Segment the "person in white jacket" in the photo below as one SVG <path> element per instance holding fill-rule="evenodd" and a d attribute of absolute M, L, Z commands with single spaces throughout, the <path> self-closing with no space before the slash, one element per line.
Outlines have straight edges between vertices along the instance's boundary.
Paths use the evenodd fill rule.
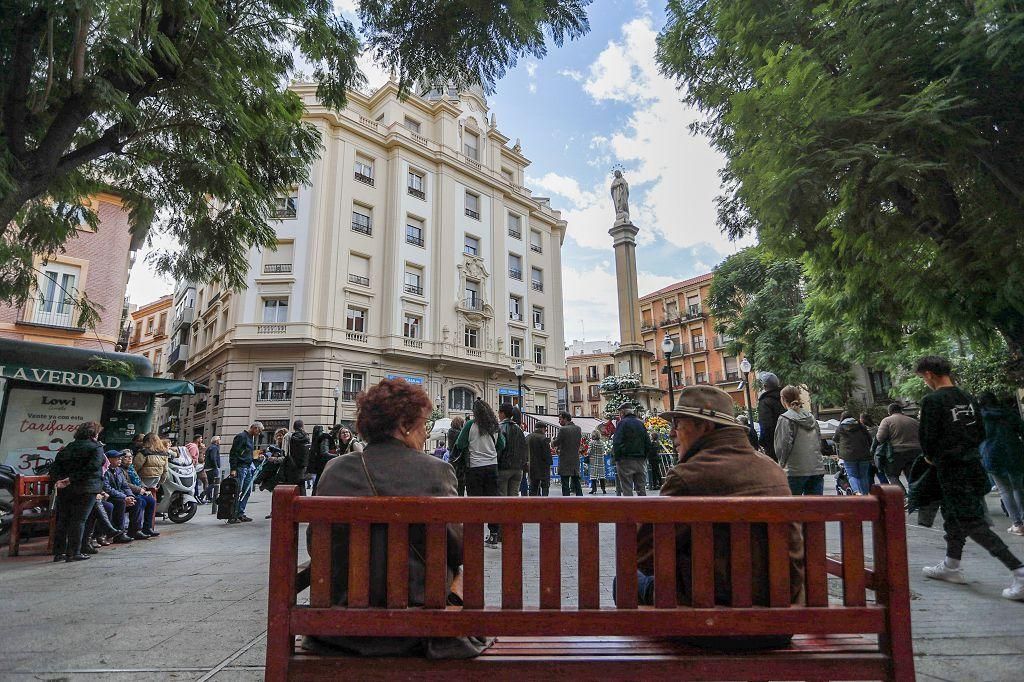
<path fill-rule="evenodd" d="M 824 491 L 824 466 L 821 455 L 821 438 L 817 420 L 804 407 L 800 388 L 788 384 L 781 392 L 780 397 L 783 406 L 788 409 L 779 417 L 774 436 L 774 445 L 779 465 L 786 471 L 793 496 L 806 495 L 822 495 Z"/>

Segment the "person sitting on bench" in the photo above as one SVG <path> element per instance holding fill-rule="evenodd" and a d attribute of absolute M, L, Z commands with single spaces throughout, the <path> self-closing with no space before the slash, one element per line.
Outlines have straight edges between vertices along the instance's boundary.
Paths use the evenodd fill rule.
<path fill-rule="evenodd" d="M 456 475 L 451 465 L 424 452 L 428 420 L 434 405 L 424 390 L 401 379 L 386 379 L 360 395 L 357 401 L 357 430 L 369 442 L 364 451 L 353 451 L 334 458 L 328 462 L 317 485 L 316 496 L 376 496 L 431 497 L 457 496 Z M 432 659 L 447 658 L 465 659 L 480 655 L 494 640 L 475 637 L 446 638 L 360 637 L 305 637 L 302 644 L 304 649 L 321 653 L 342 653 L 369 656 L 425 656 Z M 369 601 L 371 607 L 384 607 L 387 602 L 387 527 L 373 525 L 370 538 Z M 426 527 L 413 525 L 409 527 L 408 598 L 411 607 L 425 604 L 426 556 Z M 349 565 L 349 528 L 344 525 L 335 525 L 332 533 L 333 603 L 347 605 Z M 447 524 L 447 582 L 450 592 L 449 603 L 460 604 L 463 531 L 461 524 Z M 312 555 L 312 533 L 307 538 Z"/>
<path fill-rule="evenodd" d="M 667 473 L 660 494 L 672 496 L 714 496 L 718 497 L 757 496 L 779 497 L 792 495 L 786 474 L 775 462 L 752 449 L 745 429 L 733 416 L 733 399 L 725 392 L 713 386 L 693 386 L 682 389 L 676 401 L 676 408 L 660 415 L 671 424 L 671 436 L 680 462 Z M 769 602 L 769 584 L 767 528 L 762 524 L 751 524 L 752 596 L 754 606 L 767 606 Z M 725 525 L 714 525 L 714 570 L 715 604 L 731 605 L 729 528 Z M 654 605 L 654 542 L 652 525 L 644 524 L 638 529 L 638 598 L 641 604 Z M 719 649 L 746 649 L 779 648 L 788 646 L 792 636 L 746 636 L 742 637 L 687 637 L 687 643 Z M 691 605 L 690 527 L 680 523 L 676 528 L 677 576 L 677 598 L 680 605 Z M 793 523 L 789 534 L 789 556 L 791 604 L 804 602 L 804 565 L 802 533 L 799 524 Z"/>

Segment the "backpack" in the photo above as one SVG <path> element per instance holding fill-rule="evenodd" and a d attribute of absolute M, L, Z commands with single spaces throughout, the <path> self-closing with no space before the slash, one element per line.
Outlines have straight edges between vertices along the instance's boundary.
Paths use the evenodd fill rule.
<path fill-rule="evenodd" d="M 235 509 L 238 503 L 239 495 L 239 483 L 237 478 L 233 477 L 226 477 L 220 485 L 217 501 L 217 518 L 221 520 L 230 519 L 234 517 Z"/>

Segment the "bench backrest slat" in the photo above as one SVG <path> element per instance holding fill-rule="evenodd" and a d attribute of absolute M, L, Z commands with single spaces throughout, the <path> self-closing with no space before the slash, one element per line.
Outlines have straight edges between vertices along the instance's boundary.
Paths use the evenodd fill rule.
<path fill-rule="evenodd" d="M 387 538 L 387 578 L 386 601 L 388 609 L 406 608 L 409 603 L 409 524 L 396 523 L 388 525 Z"/>
<path fill-rule="evenodd" d="M 637 585 L 637 538 L 636 523 L 617 523 L 615 527 L 616 545 L 616 583 L 615 604 L 620 609 L 636 609 L 638 604 Z"/>
<path fill-rule="evenodd" d="M 654 570 L 655 588 L 654 603 L 659 608 L 672 608 L 677 605 L 676 566 L 676 524 L 661 523 L 654 526 Z"/>
<path fill-rule="evenodd" d="M 501 570 L 502 584 L 501 607 L 505 609 L 516 610 L 523 608 L 523 583 L 522 578 L 523 558 L 522 535 L 523 528 L 522 524 L 503 524 L 501 528 L 501 556 L 502 566 Z"/>
<path fill-rule="evenodd" d="M 828 605 L 828 574 L 826 568 L 826 528 L 824 522 L 808 522 L 803 525 L 805 556 L 805 590 L 806 602 L 807 606 L 823 607 Z"/>
<path fill-rule="evenodd" d="M 866 604 L 866 582 L 864 561 L 863 530 L 862 522 L 857 521 L 843 521 L 841 525 L 841 533 L 843 576 L 843 588 L 844 606 L 862 606 Z"/>
<path fill-rule="evenodd" d="M 368 608 L 370 601 L 370 541 L 371 533 L 370 524 L 365 522 L 353 522 L 349 527 L 348 603 L 350 608 Z"/>
<path fill-rule="evenodd" d="M 483 523 L 464 523 L 463 553 L 464 587 L 463 599 L 465 609 L 482 609 L 484 605 L 484 562 Z"/>
<path fill-rule="evenodd" d="M 589 522 L 579 524 L 578 528 L 579 586 L 578 604 L 580 609 L 595 609 L 600 607 L 600 565 L 601 561 L 600 542 L 600 529 L 598 523 Z"/>
<path fill-rule="evenodd" d="M 774 607 L 786 607 L 792 603 L 790 565 L 789 556 L 790 524 L 770 523 L 767 528 L 768 546 L 769 592 L 769 606 Z"/>
<path fill-rule="evenodd" d="M 540 556 L 540 609 L 561 609 L 561 528 L 559 524 L 550 523 L 541 523 L 539 530 Z"/>
<path fill-rule="evenodd" d="M 715 605 L 715 568 L 713 527 L 711 523 L 705 522 L 697 522 L 690 525 L 692 606 L 699 608 L 709 608 Z"/>
<path fill-rule="evenodd" d="M 730 524 L 730 568 L 732 597 L 731 602 L 732 607 L 749 607 L 753 605 L 753 586 L 750 523 L 742 523 Z"/>
<path fill-rule="evenodd" d="M 319 522 L 311 525 L 312 531 L 310 573 L 310 605 L 319 608 L 329 607 L 332 603 L 332 569 L 333 559 L 331 542 L 332 528 L 330 524 L 325 522 Z"/>
<path fill-rule="evenodd" d="M 445 524 L 433 523 L 426 526 L 426 557 L 427 563 L 425 581 L 425 608 L 442 609 L 446 606 L 448 590 L 447 581 L 447 529 Z"/>

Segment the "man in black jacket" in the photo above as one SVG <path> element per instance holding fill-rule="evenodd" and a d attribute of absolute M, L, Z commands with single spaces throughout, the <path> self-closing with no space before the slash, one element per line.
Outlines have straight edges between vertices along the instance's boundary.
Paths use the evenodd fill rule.
<path fill-rule="evenodd" d="M 305 495 L 305 480 L 306 472 L 309 462 L 311 440 L 308 434 L 304 429 L 304 424 L 302 420 L 294 420 L 293 429 L 284 440 L 285 459 L 281 466 L 282 475 L 280 479 L 282 483 L 299 485 L 299 495 Z"/>
<path fill-rule="evenodd" d="M 646 496 L 646 478 L 645 467 L 650 455 L 656 452 L 648 432 L 643 422 L 634 415 L 632 406 L 624 403 L 619 409 L 620 419 L 612 440 L 612 450 L 619 487 L 623 496 L 640 496 Z"/>
<path fill-rule="evenodd" d="M 498 415 L 500 420 L 499 428 L 504 437 L 505 445 L 504 449 L 498 453 L 498 495 L 503 496 L 518 496 L 522 478 L 527 469 L 528 458 L 526 437 L 518 423 L 519 411 L 515 406 L 506 403 L 499 407 Z"/>
<path fill-rule="evenodd" d="M 547 426 L 538 420 L 532 433 L 527 437 L 529 478 L 529 486 L 530 496 L 548 496 L 550 483 L 552 460 L 551 446 L 550 439 L 547 435 Z"/>
<path fill-rule="evenodd" d="M 774 445 L 775 432 L 779 417 L 784 413 L 785 409 L 782 405 L 780 396 L 781 386 L 778 377 L 772 373 L 766 372 L 760 376 L 764 390 L 758 398 L 758 420 L 760 428 L 760 438 L 759 442 L 764 452 L 774 460 L 778 461 Z"/>
<path fill-rule="evenodd" d="M 97 422 L 85 422 L 75 430 L 74 440 L 59 451 L 54 459 L 49 471 L 50 476 L 56 483 L 57 493 L 57 519 L 54 546 L 54 561 L 64 560 L 70 562 L 88 559 L 89 555 L 82 552 L 82 546 L 87 520 L 96 502 L 96 497 L 102 490 L 102 470 L 106 457 L 98 436 L 103 427 Z"/>

